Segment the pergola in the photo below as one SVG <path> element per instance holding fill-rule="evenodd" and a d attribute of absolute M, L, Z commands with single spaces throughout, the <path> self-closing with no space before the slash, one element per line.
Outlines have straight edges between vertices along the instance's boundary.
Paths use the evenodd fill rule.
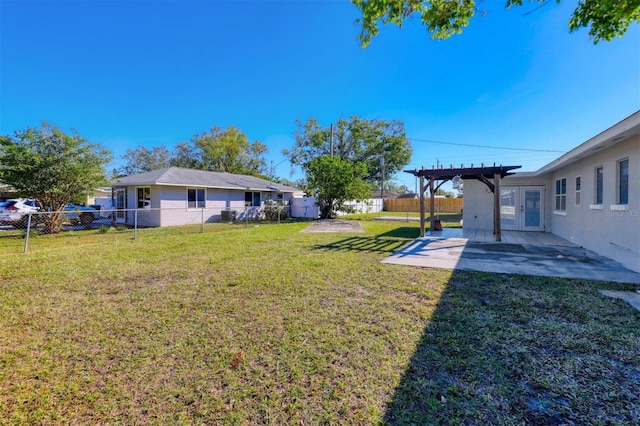
<path fill-rule="evenodd" d="M 483 164 L 479 167 L 466 167 L 454 168 L 451 164 L 450 168 L 446 168 L 442 167 L 438 168 L 426 169 L 423 165 L 422 169 L 406 170 L 403 172 L 410 173 L 420 178 L 420 233 L 421 237 L 425 237 L 425 193 L 428 187 L 430 193 L 430 230 L 434 231 L 435 201 L 434 196 L 436 192 L 444 183 L 457 177 L 461 178 L 462 180 L 475 179 L 484 183 L 494 195 L 494 233 L 496 236 L 496 241 L 501 241 L 500 210 L 500 180 L 506 176 L 515 174 L 511 171 L 522 166 L 496 166 L 494 162 L 494 166 L 486 166 Z M 428 182 L 425 187 L 425 177 Z"/>

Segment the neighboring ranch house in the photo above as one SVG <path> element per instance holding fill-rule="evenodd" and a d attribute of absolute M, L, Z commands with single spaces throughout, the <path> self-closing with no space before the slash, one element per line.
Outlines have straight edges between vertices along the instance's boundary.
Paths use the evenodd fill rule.
<path fill-rule="evenodd" d="M 301 190 L 251 176 L 171 167 L 115 179 L 111 182 L 117 223 L 133 224 L 136 219 L 139 226 L 167 226 L 213 222 L 235 218 L 239 220 L 260 218 L 266 200 L 272 200 L 288 204 L 294 195 L 302 194 Z"/>
<path fill-rule="evenodd" d="M 503 178 L 500 187 L 500 208 L 501 226 L 503 230 L 534 231 L 544 231 L 552 233 L 583 247 L 615 260 L 631 270 L 640 272 L 640 110 L 612 127 L 592 138 L 535 172 L 522 172 Z M 464 182 L 464 211 L 463 220 L 465 229 L 493 230 L 493 195 L 482 182 L 469 179 Z"/>

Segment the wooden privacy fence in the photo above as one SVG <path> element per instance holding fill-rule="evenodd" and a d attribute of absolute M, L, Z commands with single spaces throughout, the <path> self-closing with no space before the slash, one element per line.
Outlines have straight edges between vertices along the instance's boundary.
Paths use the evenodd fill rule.
<path fill-rule="evenodd" d="M 385 210 L 392 212 L 420 212 L 420 199 L 389 199 L 385 201 Z M 445 213 L 458 213 L 462 212 L 463 206 L 463 198 L 435 198 L 435 211 Z M 425 198 L 425 209 L 429 211 L 430 200 L 429 198 Z"/>

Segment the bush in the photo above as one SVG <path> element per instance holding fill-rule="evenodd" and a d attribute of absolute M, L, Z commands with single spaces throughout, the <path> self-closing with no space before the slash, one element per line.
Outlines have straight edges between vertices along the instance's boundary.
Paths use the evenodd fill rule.
<path fill-rule="evenodd" d="M 272 221 L 276 221 L 280 220 L 287 219 L 287 215 L 283 205 L 282 204 L 272 200 L 266 200 L 264 207 L 264 215 L 266 220 Z"/>

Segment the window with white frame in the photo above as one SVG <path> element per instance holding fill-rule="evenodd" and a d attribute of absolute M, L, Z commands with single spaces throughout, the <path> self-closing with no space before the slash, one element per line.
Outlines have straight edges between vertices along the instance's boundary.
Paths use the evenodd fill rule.
<path fill-rule="evenodd" d="M 618 186 L 617 197 L 617 203 L 623 205 L 630 203 L 628 198 L 629 182 L 629 159 L 624 159 L 619 161 L 618 160 L 617 175 Z"/>
<path fill-rule="evenodd" d="M 137 208 L 150 208 L 151 206 L 151 194 L 150 187 L 140 187 L 138 188 L 137 189 Z"/>
<path fill-rule="evenodd" d="M 575 204 L 578 208 L 581 204 L 581 177 L 579 176 L 575 178 Z"/>
<path fill-rule="evenodd" d="M 566 178 L 562 178 L 555 181 L 555 211 L 559 211 L 562 212 L 566 211 Z"/>
<path fill-rule="evenodd" d="M 246 192 L 245 193 L 245 205 L 248 206 L 260 206 L 261 204 L 261 193 L 259 192 L 254 192 L 248 191 Z"/>
<path fill-rule="evenodd" d="M 595 188 L 594 201 L 596 205 L 603 205 L 603 168 L 604 167 L 600 166 L 595 169 Z"/>
<path fill-rule="evenodd" d="M 205 189 L 189 188 L 187 190 L 187 208 L 206 208 L 205 198 L 206 200 L 205 194 L 206 195 Z"/>

